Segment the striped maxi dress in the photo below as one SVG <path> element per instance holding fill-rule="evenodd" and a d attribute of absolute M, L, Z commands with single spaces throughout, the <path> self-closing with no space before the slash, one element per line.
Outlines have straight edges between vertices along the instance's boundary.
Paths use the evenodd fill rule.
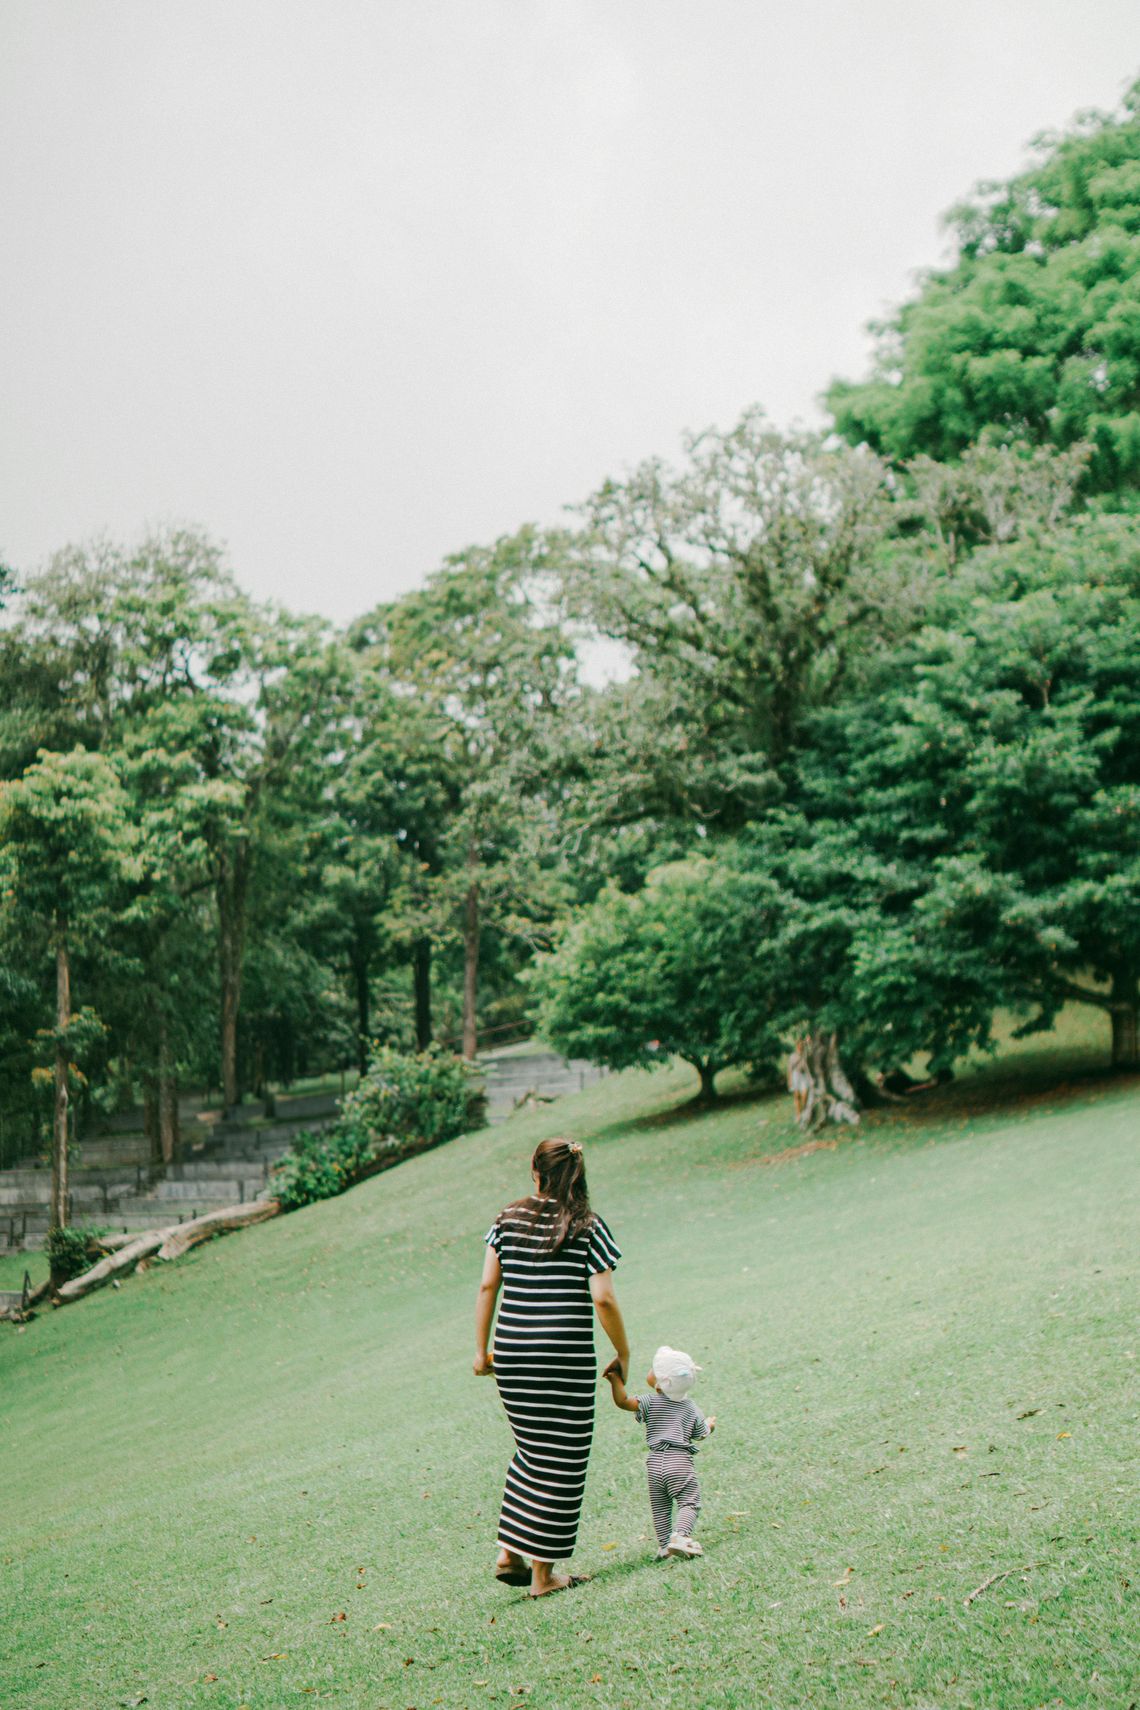
<path fill-rule="evenodd" d="M 553 1200 L 530 1200 L 502 1211 L 484 1239 L 499 1255 L 503 1284 L 493 1344 L 493 1370 L 517 1447 L 508 1467 L 497 1540 L 501 1547 L 546 1563 L 569 1558 L 575 1546 L 592 1438 L 597 1377 L 589 1276 L 615 1267 L 621 1253 L 604 1221 L 595 1215 L 590 1227 L 552 1254 L 542 1251 L 558 1208 Z"/>

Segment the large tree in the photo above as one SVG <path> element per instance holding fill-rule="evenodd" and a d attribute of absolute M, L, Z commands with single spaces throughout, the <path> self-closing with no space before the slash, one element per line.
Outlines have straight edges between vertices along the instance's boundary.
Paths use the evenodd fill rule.
<path fill-rule="evenodd" d="M 865 1042 L 879 1038 L 878 1061 L 904 1061 L 919 1048 L 945 1063 L 972 1043 L 986 1043 L 997 1008 L 1020 1010 L 1027 1028 L 1047 1027 L 1067 1000 L 1092 1005 L 1110 1018 L 1113 1064 L 1136 1067 L 1140 969 L 1140 700 L 1136 693 L 1136 661 L 1140 656 L 1140 526 L 1130 518 L 1086 516 L 1053 533 L 981 551 L 944 587 L 921 634 L 894 661 L 875 689 L 820 724 L 816 749 L 802 764 L 811 838 L 842 820 L 862 855 L 888 880 L 875 910 L 865 914 L 840 983 Z"/>
<path fill-rule="evenodd" d="M 557 622 L 545 591 L 551 575 L 547 542 L 533 530 L 525 529 L 487 549 L 473 548 L 448 560 L 425 588 L 375 612 L 355 626 L 353 637 L 400 697 L 416 703 L 414 717 L 435 725 L 437 766 L 430 805 L 439 815 L 430 826 L 424 822 L 422 797 L 412 797 L 400 840 L 418 867 L 424 937 L 458 934 L 462 947 L 462 1027 L 464 1056 L 476 1054 L 479 962 L 484 934 L 491 929 L 524 941 L 542 940 L 555 902 L 551 887 L 553 811 L 548 782 L 568 714 L 579 698 L 572 645 Z M 426 833 L 431 852 L 418 861 L 414 845 Z"/>
<path fill-rule="evenodd" d="M 746 823 L 778 800 L 807 715 L 844 694 L 866 664 L 915 622 L 932 560 L 899 538 L 906 512 L 882 462 L 874 454 L 773 431 L 758 411 L 749 411 L 732 430 L 691 437 L 680 469 L 654 459 L 622 481 L 607 482 L 584 507 L 584 527 L 563 546 L 566 602 L 587 633 L 617 642 L 625 649 L 631 676 L 585 706 L 576 741 L 589 819 L 606 828 L 649 818 L 661 824 L 680 818 L 729 829 Z"/>
<path fill-rule="evenodd" d="M 32 949 L 50 956 L 55 973 L 55 1014 L 52 1034 L 53 1132 L 50 1215 L 53 1227 L 64 1227 L 69 1219 L 68 1173 L 69 1103 L 78 1050 L 77 1035 L 90 1035 L 94 1014 L 79 1015 L 73 1003 L 73 967 L 76 950 L 89 949 L 108 936 L 138 876 L 137 839 L 129 819 L 127 799 L 115 770 L 105 758 L 79 749 L 63 754 L 45 752 L 19 779 L 0 784 L 0 858 L 3 862 L 7 910 Z"/>
<path fill-rule="evenodd" d="M 947 217 L 956 252 L 951 265 L 928 273 L 918 294 L 878 330 L 878 353 L 869 380 L 834 383 L 827 398 L 840 432 L 899 463 L 922 453 L 942 461 L 953 459 L 982 438 L 1011 435 L 1060 448 L 1086 441 L 1094 448 L 1090 477 L 1093 489 L 1104 492 L 1140 486 L 1140 82 L 1115 114 L 1086 114 L 1069 133 L 1038 138 L 1032 166 L 1007 182 L 986 184 Z"/>

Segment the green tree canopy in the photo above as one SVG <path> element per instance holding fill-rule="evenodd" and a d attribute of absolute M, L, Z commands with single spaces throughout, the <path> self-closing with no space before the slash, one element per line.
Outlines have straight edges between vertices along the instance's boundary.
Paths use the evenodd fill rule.
<path fill-rule="evenodd" d="M 827 396 L 839 432 L 897 462 L 922 454 L 950 461 L 986 436 L 1011 436 L 1063 448 L 1084 441 L 1092 447 L 1090 486 L 1101 493 L 1140 486 L 1140 82 L 1132 87 L 1119 114 L 1086 114 L 1069 133 L 1038 138 L 1034 164 L 1008 182 L 986 184 L 947 217 L 957 250 L 953 264 L 928 274 L 918 295 L 878 328 L 878 349 L 871 378 L 859 383 L 835 381 Z"/>

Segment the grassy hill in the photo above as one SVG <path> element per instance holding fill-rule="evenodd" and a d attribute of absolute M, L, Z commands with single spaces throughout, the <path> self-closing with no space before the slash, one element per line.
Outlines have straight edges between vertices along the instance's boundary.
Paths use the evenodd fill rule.
<path fill-rule="evenodd" d="M 210 1247 L 18 1331 L 1 1326 L 0 1703 L 28 1710 L 96 1710 L 145 1702 L 156 1710 L 273 1710 L 322 1702 L 366 1710 L 525 1704 L 551 1710 L 633 1705 L 1003 1707 L 1125 1705 L 1137 1664 L 1135 1594 L 1137 1085 L 1076 1078 L 1060 1087 L 1057 1059 L 1038 1052 L 871 1120 L 856 1136 L 797 1158 L 786 1101 L 739 1098 L 706 1115 L 681 1106 L 688 1077 L 631 1075 L 411 1162 L 340 1198 Z M 494 1525 L 510 1437 L 492 1384 L 470 1376 L 471 1310 L 484 1230 L 500 1204 L 526 1189 L 529 1149 L 552 1131 L 585 1141 L 593 1198 L 626 1250 L 617 1283 L 634 1344 L 635 1386 L 659 1340 L 687 1347 L 706 1367 L 697 1397 L 722 1423 L 701 1458 L 703 1562 L 653 1562 L 639 1428 L 602 1393 L 578 1557 L 592 1584 L 532 1606 L 491 1579 Z M 1007 1574 L 965 1608 L 964 1598 L 995 1574 Z"/>

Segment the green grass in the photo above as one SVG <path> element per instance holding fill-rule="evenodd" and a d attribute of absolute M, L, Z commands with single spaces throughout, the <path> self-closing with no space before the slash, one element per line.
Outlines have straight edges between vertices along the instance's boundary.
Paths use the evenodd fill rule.
<path fill-rule="evenodd" d="M 873 1119 L 829 1150 L 769 1164 L 798 1141 L 784 1100 L 733 1098 L 709 1115 L 682 1106 L 687 1073 L 615 1077 L 564 1103 L 418 1158 L 340 1198 L 211 1246 L 23 1329 L 0 1328 L 0 1441 L 4 1442 L 0 1575 L 0 1703 L 28 1710 L 99 1710 L 145 1698 L 152 1710 L 274 1710 L 320 1702 L 367 1710 L 524 1704 L 550 1710 L 658 1705 L 1024 1710 L 1043 1705 L 1127 1707 L 1137 1671 L 1134 1540 L 1137 1441 L 1135 1244 L 1140 1087 L 1090 1078 L 1079 1040 L 1068 1060 L 1033 1049 Z M 706 1367 L 697 1397 L 722 1423 L 702 1456 L 704 1561 L 652 1562 L 640 1432 L 603 1394 L 577 1558 L 592 1584 L 533 1606 L 490 1579 L 494 1523 L 510 1438 L 492 1385 L 470 1376 L 470 1316 L 483 1232 L 499 1205 L 526 1188 L 529 1149 L 553 1131 L 586 1140 L 592 1192 L 626 1251 L 617 1279 L 641 1375 L 658 1340 L 686 1346 Z M 991 1575 L 1010 1571 L 967 1608 L 962 1600 Z"/>

